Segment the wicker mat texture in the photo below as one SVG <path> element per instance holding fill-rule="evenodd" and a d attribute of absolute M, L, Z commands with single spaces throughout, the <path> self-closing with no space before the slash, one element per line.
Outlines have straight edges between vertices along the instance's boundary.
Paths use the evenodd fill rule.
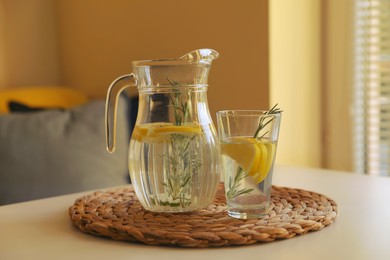
<path fill-rule="evenodd" d="M 244 245 L 290 238 L 312 231 L 317 231 L 332 223 L 338 215 L 337 203 L 326 196 L 313 192 L 300 189 L 273 186 L 272 195 L 271 209 L 268 215 L 261 219 L 244 220 L 231 218 L 226 213 L 224 189 L 222 184 L 220 184 L 215 200 L 207 209 L 189 213 L 157 213 L 144 210 L 136 197 L 131 185 L 127 187 L 103 192 L 98 192 L 79 198 L 69 209 L 69 215 L 74 224 L 82 231 L 94 235 L 108 237 L 112 239 L 144 243 L 150 245 L 159 245 L 189 247 L 216 247 L 236 245 Z"/>

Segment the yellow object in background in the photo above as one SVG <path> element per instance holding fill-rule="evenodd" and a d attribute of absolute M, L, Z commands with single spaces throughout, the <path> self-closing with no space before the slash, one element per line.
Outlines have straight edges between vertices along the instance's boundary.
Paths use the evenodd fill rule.
<path fill-rule="evenodd" d="M 67 87 L 53 86 L 40 86 L 38 87 L 29 87 L 6 89 L 0 89 L 0 113 L 8 113 L 9 111 L 8 105 L 10 101 L 14 101 L 33 108 L 63 108 L 65 109 L 84 104 L 88 101 L 88 96 L 78 90 Z"/>

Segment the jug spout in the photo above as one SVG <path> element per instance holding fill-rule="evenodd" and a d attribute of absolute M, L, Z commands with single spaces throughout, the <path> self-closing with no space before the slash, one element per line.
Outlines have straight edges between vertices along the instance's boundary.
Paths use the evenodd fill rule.
<path fill-rule="evenodd" d="M 211 62 L 219 57 L 219 53 L 216 51 L 212 49 L 200 49 L 189 52 L 181 57 L 180 56 L 180 60 L 183 60 L 189 63 L 194 63 L 211 64 Z"/>

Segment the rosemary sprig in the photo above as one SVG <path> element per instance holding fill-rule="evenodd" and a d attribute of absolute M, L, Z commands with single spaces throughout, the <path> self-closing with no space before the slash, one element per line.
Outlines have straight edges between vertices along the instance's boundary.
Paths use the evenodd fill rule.
<path fill-rule="evenodd" d="M 228 184 L 229 188 L 226 195 L 228 199 L 231 199 L 237 196 L 249 193 L 253 191 L 253 188 L 248 189 L 248 188 L 239 189 L 240 183 L 240 181 L 247 177 L 248 174 L 240 167 L 238 167 L 237 172 L 232 182 L 232 178 L 229 178 L 229 182 Z"/>
<path fill-rule="evenodd" d="M 263 136 L 258 137 L 258 134 L 259 136 L 261 130 L 263 129 L 274 120 L 274 117 L 269 116 L 265 116 L 260 119 L 260 121 L 257 130 L 255 131 L 254 138 L 256 138 L 260 139 L 264 137 L 267 133 L 267 132 L 262 135 Z M 277 108 L 278 104 L 275 104 L 271 109 L 265 112 L 265 115 L 273 115 L 278 114 L 283 112 L 281 109 Z"/>
<path fill-rule="evenodd" d="M 172 155 L 166 156 L 166 170 L 169 174 L 166 182 L 162 183 L 165 186 L 168 196 L 172 202 L 171 206 L 182 206 L 190 205 L 191 203 L 190 199 L 186 198 L 186 193 L 188 190 L 193 173 L 197 171 L 201 165 L 201 162 L 195 158 L 191 158 L 190 148 L 190 144 L 195 141 L 196 135 L 191 136 L 191 137 L 178 134 L 173 134 L 171 138 Z M 195 159 L 195 162 L 191 165 L 191 160 Z M 168 201 L 166 202 L 161 202 L 167 205 Z M 179 204 L 177 204 L 176 200 L 179 200 Z"/>
<path fill-rule="evenodd" d="M 254 190 L 253 188 L 247 188 L 239 189 L 240 185 L 241 185 L 240 181 L 247 177 L 248 173 L 245 172 L 243 168 L 239 166 L 237 170 L 237 172 L 234 178 L 235 179 L 229 178 L 228 188 L 229 186 L 229 188 L 226 195 L 228 199 L 231 199 L 240 195 L 247 194 L 248 194 Z M 265 112 L 265 115 L 268 115 L 261 118 L 257 128 L 255 132 L 254 137 L 260 140 L 268 133 L 268 131 L 259 136 L 261 131 L 276 118 L 269 115 L 271 115 L 282 113 L 283 111 L 277 107 L 278 105 L 279 104 L 275 104 L 271 109 Z"/>
<path fill-rule="evenodd" d="M 180 86 L 180 82 L 167 78 L 167 79 L 169 83 L 174 89 L 174 95 L 169 95 L 172 105 L 168 105 L 174 108 L 174 111 L 175 125 L 184 125 L 191 116 L 191 112 L 190 108 L 189 99 L 187 99 L 187 102 L 183 102 L 179 88 Z"/>
<path fill-rule="evenodd" d="M 168 155 L 164 155 L 165 159 L 165 171 L 167 174 L 167 181 L 162 183 L 166 190 L 168 197 L 167 201 L 157 201 L 157 203 L 163 206 L 182 207 L 190 205 L 192 201 L 188 198 L 188 194 L 191 184 L 192 176 L 198 171 L 202 164 L 202 163 L 198 156 L 191 153 L 192 145 L 190 145 L 197 141 L 197 134 L 186 135 L 178 134 L 172 134 L 170 138 L 170 143 L 171 151 Z M 169 106 L 173 108 L 174 124 L 177 126 L 185 125 L 191 120 L 191 106 L 189 94 L 186 99 L 184 99 L 180 90 L 180 82 L 173 80 L 167 79 L 169 83 L 174 89 L 174 93 L 169 95 L 171 103 Z"/>

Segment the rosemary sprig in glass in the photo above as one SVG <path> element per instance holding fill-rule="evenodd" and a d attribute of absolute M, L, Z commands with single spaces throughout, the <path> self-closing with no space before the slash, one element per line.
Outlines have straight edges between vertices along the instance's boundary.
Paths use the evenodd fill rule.
<path fill-rule="evenodd" d="M 244 188 L 240 189 L 240 181 L 247 177 L 248 173 L 241 167 L 237 167 L 237 172 L 234 178 L 229 178 L 228 188 L 229 186 L 229 188 L 227 192 L 227 199 L 231 199 L 240 195 L 247 194 L 251 193 L 253 190 L 253 188 Z M 266 115 L 271 115 L 278 114 L 282 112 L 282 110 L 278 108 L 278 104 L 275 104 L 271 109 L 265 112 L 263 117 L 261 118 L 256 131 L 255 132 L 253 137 L 260 140 L 268 133 L 268 131 L 263 133 L 260 135 L 261 131 L 269 124 L 274 120 L 274 117 L 268 116 Z"/>

